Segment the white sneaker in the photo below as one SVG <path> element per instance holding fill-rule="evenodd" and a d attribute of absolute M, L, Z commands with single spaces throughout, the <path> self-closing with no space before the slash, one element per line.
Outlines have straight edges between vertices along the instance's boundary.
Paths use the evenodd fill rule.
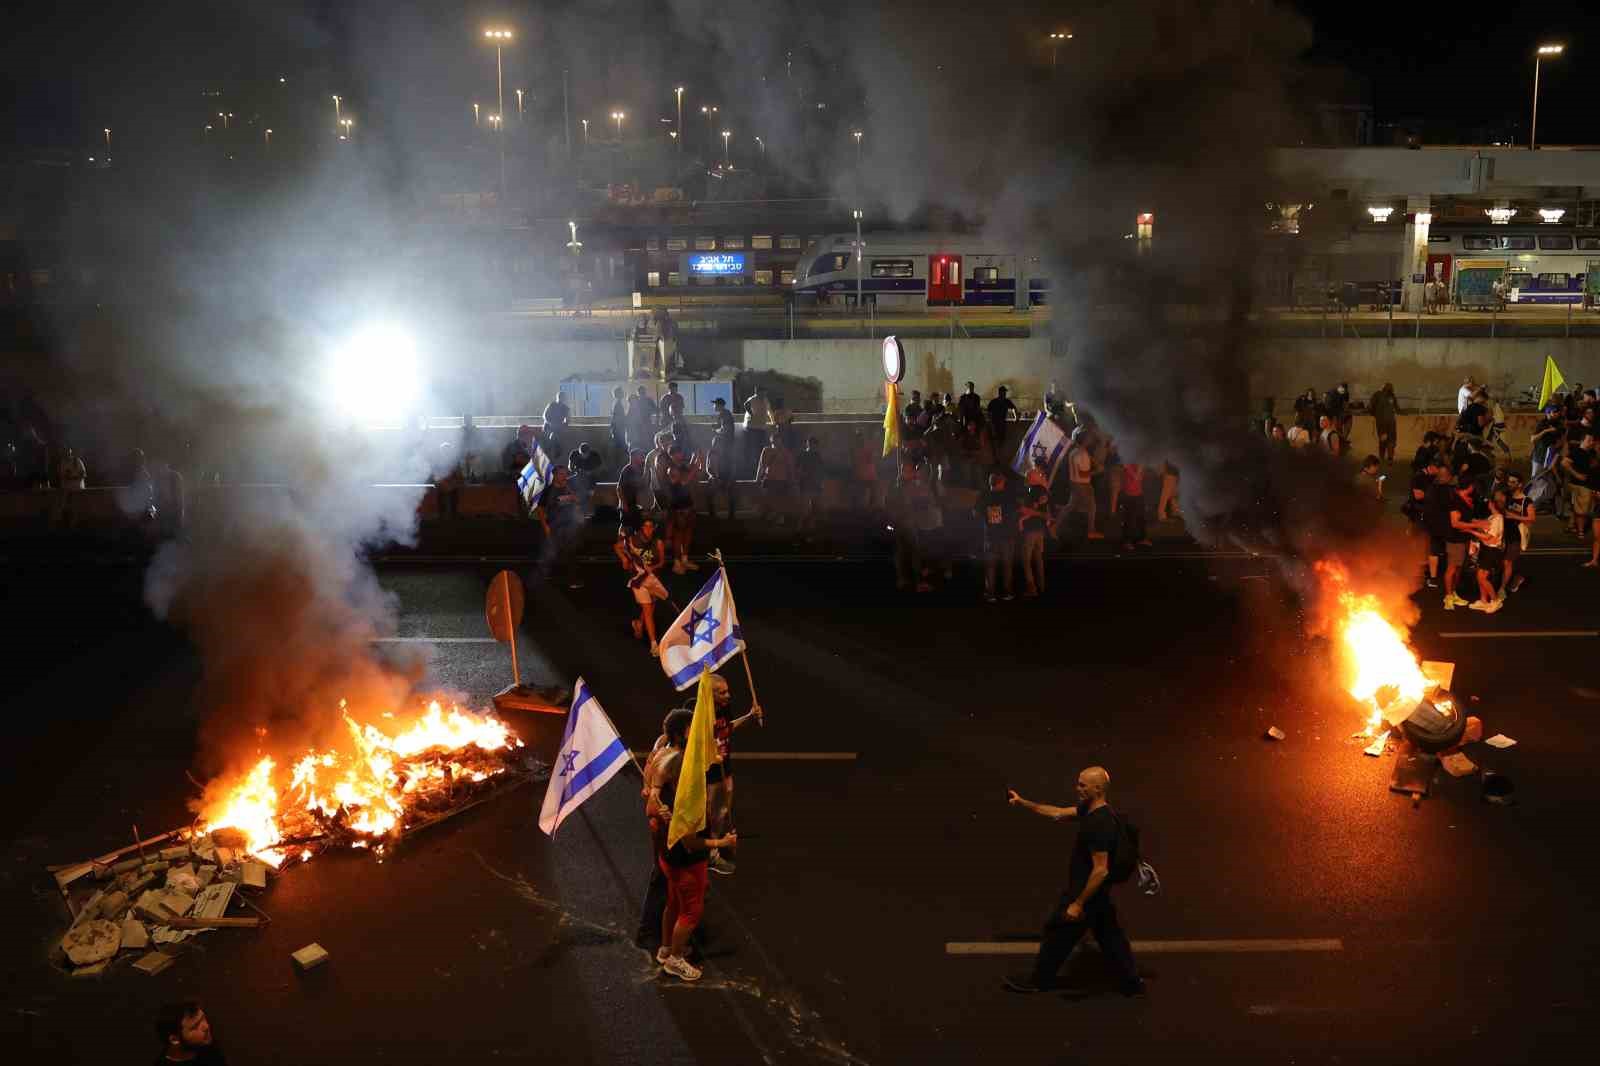
<path fill-rule="evenodd" d="M 686 959 L 676 956 L 668 956 L 662 964 L 664 971 L 686 982 L 698 981 L 702 975 L 702 970 L 689 963 Z"/>

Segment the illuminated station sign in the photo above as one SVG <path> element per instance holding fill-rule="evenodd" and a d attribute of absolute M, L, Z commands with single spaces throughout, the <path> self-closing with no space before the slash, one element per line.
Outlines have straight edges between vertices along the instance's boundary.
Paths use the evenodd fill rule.
<path fill-rule="evenodd" d="M 692 275 L 707 276 L 732 276 L 746 274 L 746 256 L 741 253 L 694 253 L 687 256 L 688 273 Z"/>

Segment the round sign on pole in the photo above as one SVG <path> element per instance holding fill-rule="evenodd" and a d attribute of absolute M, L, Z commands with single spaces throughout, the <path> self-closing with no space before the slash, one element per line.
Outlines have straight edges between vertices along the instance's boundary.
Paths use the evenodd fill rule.
<path fill-rule="evenodd" d="M 906 359 L 903 347 L 896 336 L 891 335 L 884 338 L 881 349 L 884 374 L 887 382 L 897 384 L 903 379 L 906 368 Z"/>
<path fill-rule="evenodd" d="M 512 642 L 515 630 L 522 620 L 524 609 L 524 589 L 520 580 L 511 570 L 502 570 L 492 579 L 485 596 L 485 616 L 490 633 L 500 642 Z"/>

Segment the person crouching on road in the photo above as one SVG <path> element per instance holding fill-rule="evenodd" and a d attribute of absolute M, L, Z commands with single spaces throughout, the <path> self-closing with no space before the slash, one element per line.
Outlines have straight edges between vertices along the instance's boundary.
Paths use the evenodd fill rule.
<path fill-rule="evenodd" d="M 758 703 L 753 703 L 748 713 L 735 719 L 731 715 L 732 696 L 728 682 L 718 674 L 711 677 L 715 715 L 714 734 L 720 760 L 710 765 L 706 771 L 707 794 L 708 832 L 719 837 L 734 833 L 731 812 L 733 793 L 733 778 L 731 764 L 731 735 L 752 720 L 761 721 L 764 713 Z M 724 875 L 734 874 L 736 867 L 728 849 L 713 849 L 708 860 L 709 869 Z"/>
<path fill-rule="evenodd" d="M 627 584 L 641 613 L 631 624 L 635 640 L 648 634 L 651 656 L 660 655 L 654 609 L 657 601 L 666 599 L 668 593 L 657 575 L 666 558 L 665 546 L 656 531 L 655 518 L 644 514 L 636 529 L 623 529 L 613 549 L 622 567 L 629 575 Z"/>
<path fill-rule="evenodd" d="M 667 902 L 662 916 L 661 941 L 655 957 L 665 971 L 685 981 L 697 981 L 703 972 L 687 960 L 690 939 L 701 918 L 707 882 L 707 856 L 712 848 L 734 848 L 737 844 L 737 835 L 709 836 L 705 832 L 690 833 L 669 848 L 666 843 L 672 812 L 666 800 L 675 796 L 687 732 L 693 716 L 691 711 L 670 713 L 667 720 L 667 744 L 651 759 L 652 775 L 646 800 L 659 868 L 667 881 Z"/>
<path fill-rule="evenodd" d="M 1137 970 L 1129 940 L 1120 925 L 1110 895 L 1110 858 L 1123 831 L 1106 798 L 1110 777 L 1106 770 L 1097 766 L 1082 770 L 1076 781 L 1077 806 L 1059 807 L 1027 801 L 1013 790 L 1008 790 L 1008 802 L 1056 821 L 1078 820 L 1079 828 L 1069 864 L 1069 884 L 1045 924 L 1032 975 L 1005 979 L 1006 989 L 1021 993 L 1035 993 L 1054 987 L 1060 969 L 1085 932 L 1092 932 L 1103 955 L 1116 973 L 1121 993 L 1132 997 L 1144 993 L 1144 983 Z"/>

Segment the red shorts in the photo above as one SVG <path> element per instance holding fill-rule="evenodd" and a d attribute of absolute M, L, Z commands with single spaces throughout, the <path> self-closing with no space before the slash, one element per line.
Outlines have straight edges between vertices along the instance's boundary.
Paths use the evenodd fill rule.
<path fill-rule="evenodd" d="M 708 868 L 707 862 L 702 860 L 686 866 L 674 866 L 663 858 L 658 860 L 658 865 L 667 879 L 668 891 L 668 911 L 676 915 L 676 923 L 686 923 L 692 928 L 698 925 L 702 915 L 707 884 Z"/>

